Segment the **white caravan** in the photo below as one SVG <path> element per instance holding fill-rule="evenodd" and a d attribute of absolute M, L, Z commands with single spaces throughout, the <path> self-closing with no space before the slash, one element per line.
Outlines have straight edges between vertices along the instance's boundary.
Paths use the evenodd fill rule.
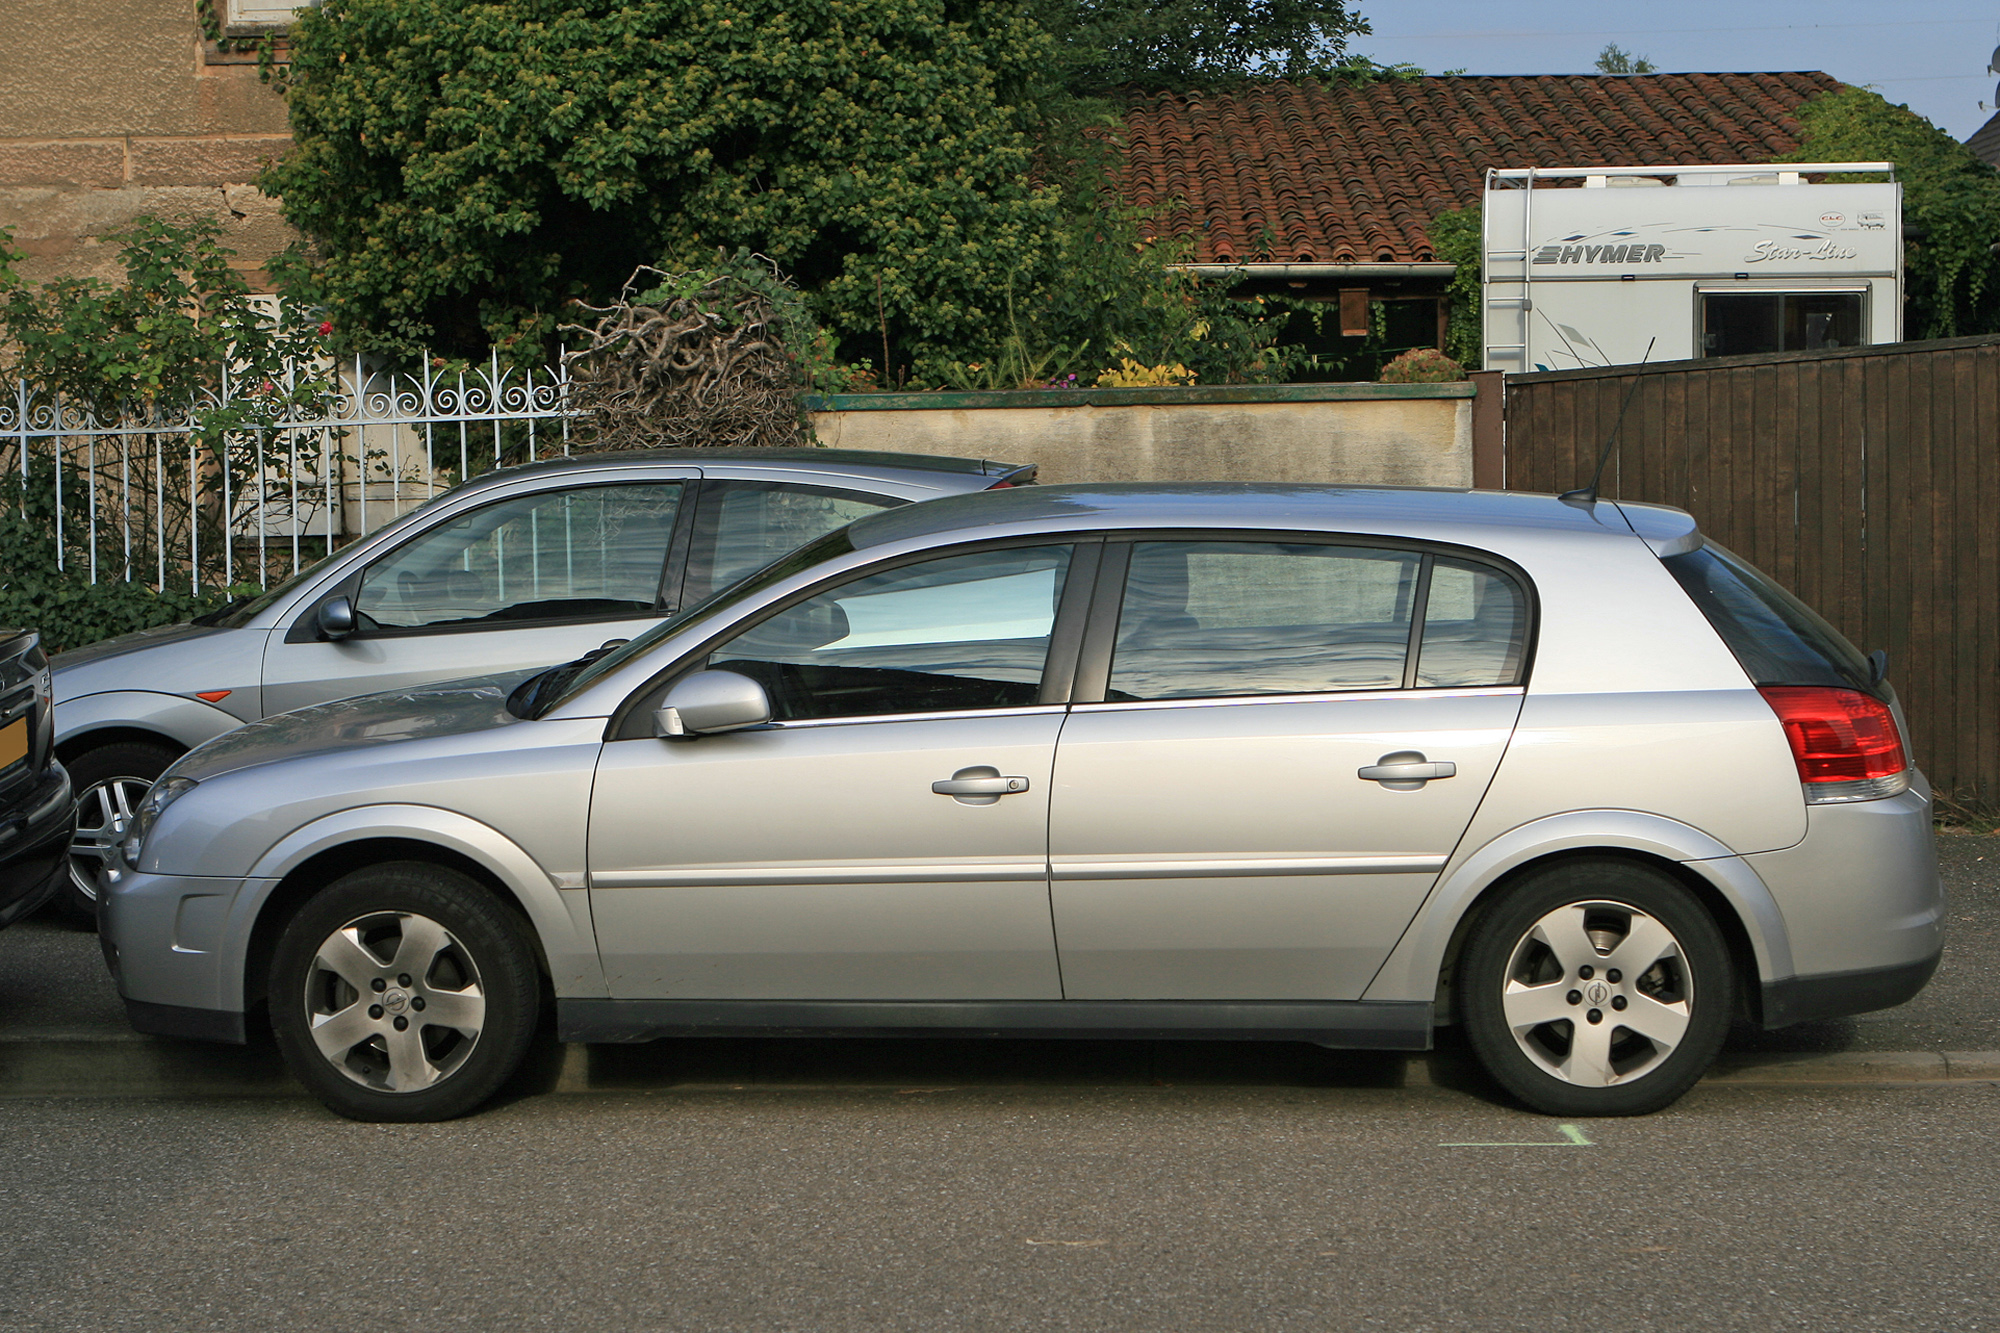
<path fill-rule="evenodd" d="M 1518 372 L 1895 342 L 1901 338 L 1901 192 L 1890 163 L 1534 168 L 1488 171 L 1485 187 L 1482 284 L 1485 367 Z M 1813 184 L 1808 174 L 1885 175 L 1878 183 Z"/>

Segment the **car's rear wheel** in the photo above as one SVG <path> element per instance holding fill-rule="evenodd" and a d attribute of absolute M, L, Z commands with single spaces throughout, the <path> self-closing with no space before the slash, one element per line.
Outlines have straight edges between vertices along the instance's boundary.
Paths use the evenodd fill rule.
<path fill-rule="evenodd" d="M 1553 1115 L 1608 1116 L 1651 1113 L 1675 1101 L 1702 1075 L 1722 1045 L 1734 1000 L 1728 949 L 1708 911 L 1687 888 L 1660 872 L 1625 861 L 1595 861 L 1560 864 L 1521 880 L 1487 911 L 1464 954 L 1457 984 L 1469 1041 L 1486 1070 L 1506 1089 L 1537 1110 Z"/>
<path fill-rule="evenodd" d="M 325 1105 L 342 1116 L 369 1121 L 435 1121 L 463 1114 L 485 1102 L 522 1063 L 534 1036 L 540 1003 L 540 980 L 526 924 L 476 881 L 449 869 L 420 863 L 391 863 L 352 872 L 309 899 L 282 931 L 273 954 L 269 993 L 272 1027 L 288 1067 Z"/>
<path fill-rule="evenodd" d="M 101 891 L 100 879 L 125 828 L 151 784 L 179 757 L 176 750 L 141 741 L 118 741 L 88 750 L 66 764 L 76 796 L 76 821 L 68 855 L 69 872 L 62 899 L 67 912 L 83 921 L 95 921 Z"/>

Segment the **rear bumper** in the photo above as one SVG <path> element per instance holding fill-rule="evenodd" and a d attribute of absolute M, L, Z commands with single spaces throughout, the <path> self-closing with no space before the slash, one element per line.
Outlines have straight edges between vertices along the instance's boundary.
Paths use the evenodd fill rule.
<path fill-rule="evenodd" d="M 1761 994 L 1763 1027 L 1777 1028 L 1808 1021 L 1845 1016 L 1893 1007 L 1915 997 L 1929 981 L 1940 961 L 1941 951 L 1917 962 L 1848 972 L 1790 978 L 1763 984 Z"/>

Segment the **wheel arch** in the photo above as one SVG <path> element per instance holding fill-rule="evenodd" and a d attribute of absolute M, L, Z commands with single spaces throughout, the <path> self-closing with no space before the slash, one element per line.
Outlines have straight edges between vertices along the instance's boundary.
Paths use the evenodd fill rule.
<path fill-rule="evenodd" d="M 193 747 L 164 732 L 134 725 L 107 724 L 90 730 L 75 732 L 55 743 L 56 757 L 68 766 L 85 753 L 113 744 L 132 743 L 157 746 L 170 751 L 178 758 Z"/>
<path fill-rule="evenodd" d="M 1442 1022 L 1454 1019 L 1451 976 L 1468 937 L 1494 901 L 1524 877 L 1560 863 L 1586 859 L 1621 860 L 1655 869 L 1691 889 L 1722 931 L 1752 1018 L 1756 1016 L 1762 982 L 1793 975 L 1792 955 L 1783 916 L 1768 889 L 1740 857 L 1702 831 L 1664 817 L 1629 811 L 1580 811 L 1533 821 L 1455 855 L 1366 993 L 1366 998 L 1431 1000 Z"/>
<path fill-rule="evenodd" d="M 420 862 L 455 870 L 485 887 L 526 925 L 539 968 L 559 995 L 602 996 L 605 992 L 584 889 L 559 889 L 532 856 L 494 829 L 460 814 L 432 807 L 376 807 L 350 810 L 319 819 L 279 841 L 260 860 L 232 912 L 230 934 L 242 942 L 231 954 L 241 974 L 224 982 L 224 993 L 241 993 L 246 1012 L 265 999 L 271 951 L 286 921 L 318 891 L 356 868 L 387 862 Z"/>

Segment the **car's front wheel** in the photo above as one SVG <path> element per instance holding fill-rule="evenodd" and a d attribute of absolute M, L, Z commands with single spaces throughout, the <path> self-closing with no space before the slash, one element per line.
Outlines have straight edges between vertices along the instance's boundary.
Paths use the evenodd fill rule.
<path fill-rule="evenodd" d="M 522 1063 L 534 1035 L 540 1004 L 540 979 L 525 923 L 474 880 L 449 869 L 421 863 L 391 863 L 359 870 L 336 881 L 307 901 L 282 931 L 272 958 L 269 994 L 272 1027 L 288 1067 L 326 1106 L 343 1116 L 368 1121 L 434 1121 L 461 1115 L 484 1103 Z"/>
<path fill-rule="evenodd" d="M 1606 1116 L 1646 1114 L 1674 1102 L 1702 1075 L 1722 1045 L 1734 1001 L 1728 949 L 1708 911 L 1687 888 L 1662 873 L 1626 861 L 1592 861 L 1557 865 L 1519 881 L 1485 914 L 1461 959 L 1459 997 L 1470 1043 L 1485 1068 L 1503 1087 L 1537 1110 L 1553 1115 Z"/>

